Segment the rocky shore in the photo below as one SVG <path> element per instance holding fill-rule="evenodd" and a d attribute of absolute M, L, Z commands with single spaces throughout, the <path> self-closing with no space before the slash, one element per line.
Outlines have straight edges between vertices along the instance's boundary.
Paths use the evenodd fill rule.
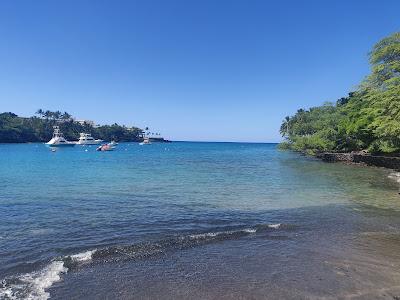
<path fill-rule="evenodd" d="M 362 164 L 372 166 L 383 167 L 393 169 L 400 170 L 400 157 L 381 156 L 377 155 L 372 155 L 364 153 L 356 152 L 358 153 L 320 153 L 315 156 L 321 159 L 326 162 L 340 162 L 349 163 Z"/>

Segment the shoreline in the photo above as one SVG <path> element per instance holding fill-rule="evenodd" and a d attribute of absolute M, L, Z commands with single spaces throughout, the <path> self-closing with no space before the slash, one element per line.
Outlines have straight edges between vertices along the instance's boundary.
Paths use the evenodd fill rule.
<path fill-rule="evenodd" d="M 340 162 L 348 164 L 354 164 L 359 165 L 381 167 L 396 170 L 400 170 L 400 157 L 394 157 L 378 155 L 363 154 L 355 153 L 342 153 L 322 152 L 324 153 L 319 153 L 314 156 L 320 159 L 325 162 L 331 163 Z"/>

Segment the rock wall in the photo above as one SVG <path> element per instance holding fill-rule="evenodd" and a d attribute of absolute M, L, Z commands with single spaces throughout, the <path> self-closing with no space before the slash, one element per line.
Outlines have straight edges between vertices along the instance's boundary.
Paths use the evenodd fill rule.
<path fill-rule="evenodd" d="M 400 169 L 400 157 L 392 157 L 380 156 L 360 154 L 346 153 L 321 153 L 316 156 L 326 162 L 338 162 L 359 163 L 374 166 L 383 167 L 393 169 Z"/>

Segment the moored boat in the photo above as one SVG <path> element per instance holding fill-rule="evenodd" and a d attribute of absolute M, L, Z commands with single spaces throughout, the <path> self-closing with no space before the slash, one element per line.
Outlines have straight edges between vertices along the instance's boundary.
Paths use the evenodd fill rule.
<path fill-rule="evenodd" d="M 149 138 L 147 137 L 145 137 L 141 143 L 138 144 L 141 145 L 150 145 L 151 143 Z"/>
<path fill-rule="evenodd" d="M 80 133 L 80 136 L 78 142 L 75 144 L 80 145 L 97 145 L 99 144 L 104 141 L 100 139 L 95 139 L 90 135 L 92 134 L 86 133 Z"/>
<path fill-rule="evenodd" d="M 116 147 L 109 144 L 105 144 L 100 146 L 95 150 L 98 151 L 113 151 L 115 148 Z"/>
<path fill-rule="evenodd" d="M 70 142 L 65 139 L 62 133 L 59 128 L 59 126 L 53 126 L 54 130 L 52 139 L 48 142 L 46 144 L 47 146 L 54 147 L 68 147 L 75 146 L 76 143 L 74 142 Z"/>

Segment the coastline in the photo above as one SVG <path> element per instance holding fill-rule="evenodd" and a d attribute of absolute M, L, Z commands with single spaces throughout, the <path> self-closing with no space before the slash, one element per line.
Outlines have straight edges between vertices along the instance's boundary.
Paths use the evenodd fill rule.
<path fill-rule="evenodd" d="M 314 156 L 320 159 L 325 162 L 333 163 L 336 162 L 340 162 L 349 164 L 353 164 L 369 166 L 381 167 L 389 169 L 400 170 L 400 157 L 394 157 L 378 155 L 363 154 L 357 153 L 342 153 L 322 152 L 324 153 L 319 153 Z"/>

